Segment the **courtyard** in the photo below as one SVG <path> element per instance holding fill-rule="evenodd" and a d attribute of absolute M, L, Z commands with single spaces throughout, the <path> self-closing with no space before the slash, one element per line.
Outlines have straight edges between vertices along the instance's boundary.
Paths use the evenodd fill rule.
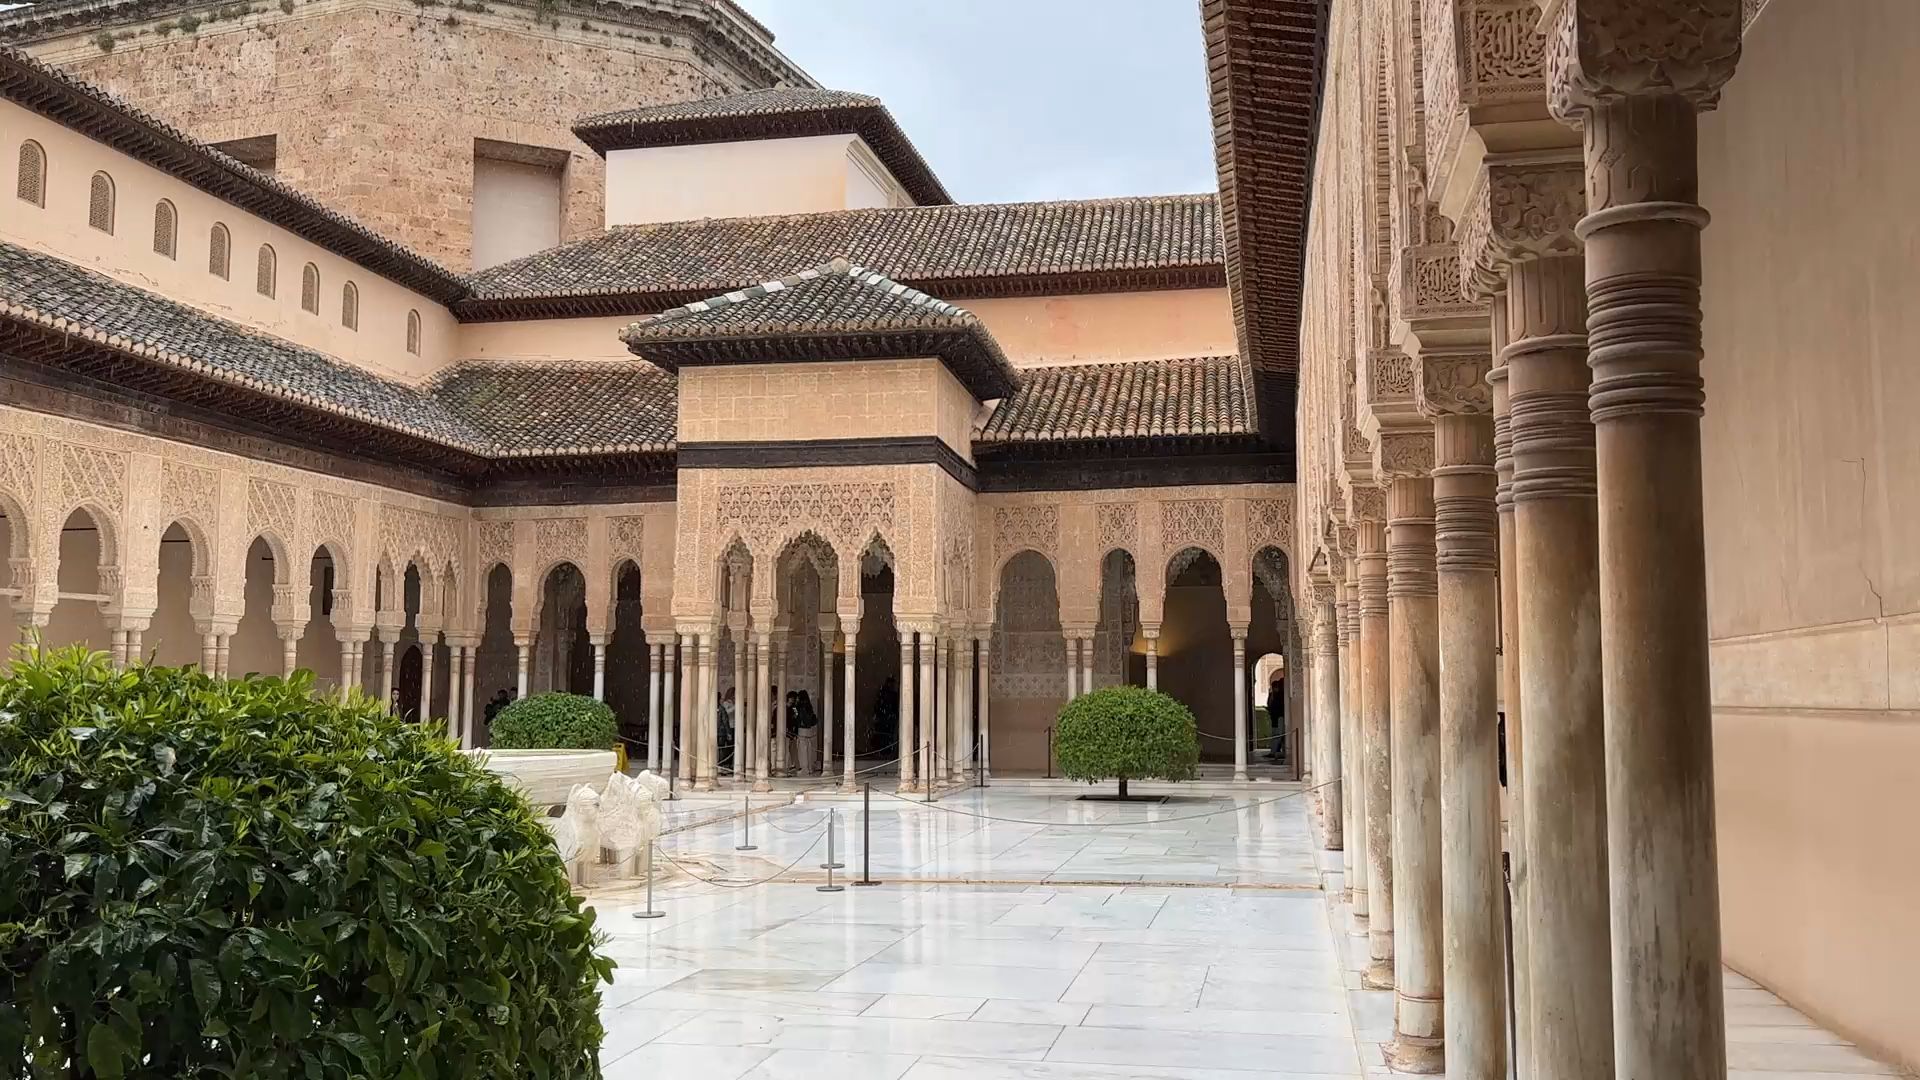
<path fill-rule="evenodd" d="M 654 920 L 631 918 L 646 902 L 635 882 L 609 881 L 588 891 L 619 967 L 603 998 L 603 1062 L 610 1080 L 690 1073 L 706 1080 L 744 1078 L 1111 1080 L 1117 1078 L 1337 1077 L 1385 1074 L 1381 1045 L 1393 1035 L 1393 993 L 1358 988 L 1367 947 L 1338 898 L 1337 852 L 1317 857 L 1299 787 L 1179 797 L 1162 804 L 1085 802 L 1053 785 L 1012 783 L 954 793 L 932 804 L 873 793 L 869 848 L 874 888 L 851 887 L 861 868 L 861 804 L 787 795 L 755 807 L 748 853 L 738 816 L 664 835 Z M 1726 975 L 1731 1076 L 1748 1080 L 1818 1080 L 1845 1075 L 1897 1075 L 1731 971 Z M 828 812 L 833 811 L 844 892 L 823 893 Z"/>

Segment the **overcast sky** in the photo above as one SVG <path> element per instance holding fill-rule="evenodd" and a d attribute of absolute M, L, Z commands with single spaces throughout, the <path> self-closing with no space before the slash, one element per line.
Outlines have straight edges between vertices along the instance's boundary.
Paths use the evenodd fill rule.
<path fill-rule="evenodd" d="M 776 45 L 824 86 L 879 95 L 958 202 L 985 202 L 1210 191 L 1216 188 L 1202 34 L 1196 0 L 738 0 L 776 33 Z"/>

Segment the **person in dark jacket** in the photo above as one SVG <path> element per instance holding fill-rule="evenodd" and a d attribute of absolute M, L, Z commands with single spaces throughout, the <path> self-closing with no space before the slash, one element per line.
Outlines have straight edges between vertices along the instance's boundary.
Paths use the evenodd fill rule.
<path fill-rule="evenodd" d="M 1272 732 L 1272 743 L 1270 749 L 1270 757 L 1275 761 L 1285 760 L 1285 739 L 1287 730 L 1285 713 L 1286 695 L 1284 675 L 1276 675 L 1270 682 L 1266 700 L 1266 708 Z"/>

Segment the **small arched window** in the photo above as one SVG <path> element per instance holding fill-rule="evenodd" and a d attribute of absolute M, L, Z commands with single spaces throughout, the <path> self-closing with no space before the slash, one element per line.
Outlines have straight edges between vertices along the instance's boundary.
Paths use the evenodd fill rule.
<path fill-rule="evenodd" d="M 341 306 L 341 324 L 347 329 L 357 331 L 358 325 L 358 294 L 356 285 L 350 281 L 343 284 Z"/>
<path fill-rule="evenodd" d="M 259 249 L 257 260 L 256 289 L 260 295 L 271 298 L 276 295 L 277 275 L 277 266 L 275 253 L 271 246 L 263 244 Z"/>
<path fill-rule="evenodd" d="M 115 190 L 113 180 L 104 172 L 96 172 L 92 177 L 90 189 L 89 222 L 91 227 L 109 234 L 114 233 L 115 211 Z"/>
<path fill-rule="evenodd" d="M 17 194 L 19 199 L 37 207 L 44 208 L 46 191 L 46 156 L 44 150 L 36 141 L 28 140 L 20 145 L 18 160 Z"/>
<path fill-rule="evenodd" d="M 314 263 L 307 263 L 303 269 L 302 278 L 301 306 L 304 311 L 314 314 L 319 314 L 320 294 L 320 285 L 319 272 Z"/>
<path fill-rule="evenodd" d="M 175 258 L 177 254 L 177 213 L 174 206 L 170 201 L 163 199 L 156 204 L 154 212 L 153 231 L 153 251 L 170 259 Z"/>
<path fill-rule="evenodd" d="M 230 280 L 230 235 L 228 229 L 223 224 L 215 223 L 210 230 L 209 239 L 208 272 L 224 280 Z"/>
<path fill-rule="evenodd" d="M 421 320 L 417 310 L 410 310 L 407 315 L 406 332 L 406 349 L 410 354 L 419 355 L 421 351 Z"/>

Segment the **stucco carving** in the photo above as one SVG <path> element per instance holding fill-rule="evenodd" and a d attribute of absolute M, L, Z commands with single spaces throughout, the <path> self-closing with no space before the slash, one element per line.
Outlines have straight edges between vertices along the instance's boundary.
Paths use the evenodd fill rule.
<path fill-rule="evenodd" d="M 1271 546 L 1286 552 L 1294 549 L 1293 506 L 1291 501 L 1279 499 L 1255 499 L 1248 502 L 1248 547 L 1257 553 L 1261 548 Z"/>
<path fill-rule="evenodd" d="M 316 544 L 327 543 L 338 545 L 341 554 L 345 554 L 354 534 L 354 499 L 326 492 L 315 492 L 312 513 L 312 538 Z"/>
<path fill-rule="evenodd" d="M 270 532 L 284 544 L 295 544 L 298 507 L 296 489 L 290 484 L 254 477 L 248 481 L 248 529 L 254 535 Z"/>
<path fill-rule="evenodd" d="M 433 565 L 423 568 L 437 572 L 445 562 L 457 556 L 456 536 L 458 527 L 454 519 L 399 506 L 383 505 L 380 514 L 382 551 L 400 568 L 416 554 L 423 554 Z"/>
<path fill-rule="evenodd" d="M 1375 469 L 1376 476 L 1383 482 L 1398 478 L 1429 476 L 1433 466 L 1433 437 L 1430 427 L 1408 432 L 1383 432 L 1377 443 Z"/>
<path fill-rule="evenodd" d="M 485 569 L 497 563 L 513 566 L 513 524 L 509 521 L 486 521 L 479 524 L 477 530 L 477 549 L 480 566 Z"/>
<path fill-rule="evenodd" d="M 1486 378 L 1491 365 L 1491 356 L 1485 353 L 1459 355 L 1439 354 L 1422 356 L 1419 402 L 1422 412 L 1428 415 L 1482 413 L 1490 413 L 1492 406 L 1492 389 Z"/>
<path fill-rule="evenodd" d="M 1460 263 L 1474 293 L 1483 296 L 1499 288 L 1509 263 L 1544 257 L 1576 255 L 1582 250 L 1574 230 L 1587 211 L 1585 180 L 1577 155 L 1565 159 L 1520 163 L 1492 163 L 1483 171 L 1463 212 Z"/>
<path fill-rule="evenodd" d="M 1591 107 L 1627 97 L 1678 94 L 1698 108 L 1710 108 L 1738 62 L 1743 24 L 1743 0 L 1695 0 L 1683 5 L 1662 0 L 1559 0 L 1545 47 L 1550 103 L 1554 117 L 1578 127 Z"/>
<path fill-rule="evenodd" d="M 994 511 L 994 535 L 996 562 L 1004 562 L 1007 557 L 1023 549 L 1035 550 L 1052 558 L 1057 554 L 1059 527 L 1059 509 L 1051 505 L 998 506 Z"/>
<path fill-rule="evenodd" d="M 586 518 L 545 518 L 534 521 L 535 543 L 535 569 L 543 575 L 559 562 L 569 562 L 584 572 L 589 565 L 587 548 L 588 532 Z"/>
<path fill-rule="evenodd" d="M 202 530 L 212 530 L 218 526 L 218 476 L 214 471 L 179 462 L 167 461 L 162 466 L 162 501 L 163 527 L 183 518 Z M 210 557 L 210 553 L 201 553 L 202 558 Z"/>
<path fill-rule="evenodd" d="M 1223 560 L 1225 551 L 1223 506 L 1218 500 L 1175 500 L 1162 503 L 1162 541 L 1165 552 L 1176 553 L 1187 547 L 1198 547 Z"/>
<path fill-rule="evenodd" d="M 0 433 L 0 491 L 5 491 L 24 504 L 33 502 L 36 490 L 36 474 L 38 459 L 36 442 L 28 436 Z"/>
<path fill-rule="evenodd" d="M 1410 398 L 1414 392 L 1414 375 L 1412 361 L 1406 354 L 1393 350 L 1380 350 L 1369 356 L 1369 401 L 1375 401 L 1394 398 Z"/>
<path fill-rule="evenodd" d="M 773 547 L 804 528 L 812 528 L 842 551 L 856 551 L 873 531 L 893 537 L 898 493 L 895 484 L 888 482 L 796 483 L 724 486 L 714 494 L 714 522 L 721 534 L 731 530 Z"/>
<path fill-rule="evenodd" d="M 1349 490 L 1349 503 L 1348 512 L 1349 520 L 1357 522 L 1384 522 L 1386 518 L 1385 495 L 1384 491 L 1378 487 L 1369 485 L 1356 485 Z"/>
<path fill-rule="evenodd" d="M 1101 554 L 1117 549 L 1135 552 L 1137 548 L 1137 514 L 1135 505 L 1131 503 L 1102 503 L 1097 506 L 1098 549 Z"/>
<path fill-rule="evenodd" d="M 91 503 L 108 508 L 118 507 L 122 502 L 126 486 L 127 454 L 71 443 L 63 442 L 58 445 L 61 488 L 61 505 L 57 508 L 63 511 L 83 503 Z"/>
<path fill-rule="evenodd" d="M 639 516 L 616 516 L 608 519 L 608 552 L 610 563 L 617 565 L 621 559 L 630 559 L 637 564 L 642 563 L 644 527 L 644 518 Z"/>

